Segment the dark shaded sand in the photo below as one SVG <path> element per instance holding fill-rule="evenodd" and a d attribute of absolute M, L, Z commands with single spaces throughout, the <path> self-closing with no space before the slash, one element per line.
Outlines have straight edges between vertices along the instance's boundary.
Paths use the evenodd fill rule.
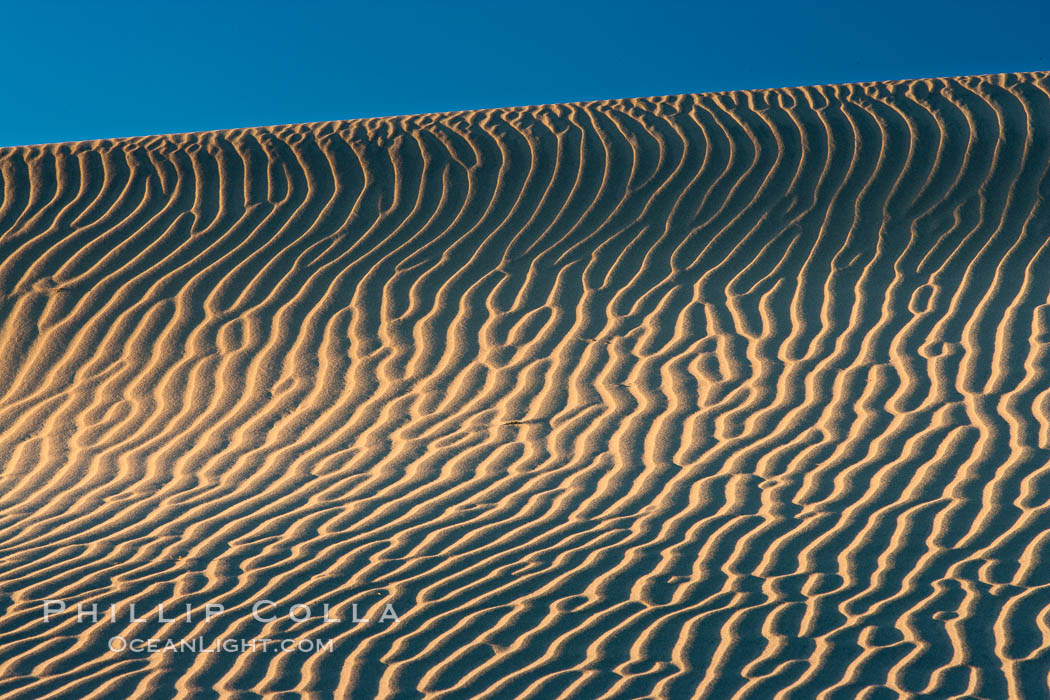
<path fill-rule="evenodd" d="M 1044 72 L 558 105 L 0 149 L 0 695 L 4 698 L 515 697 L 734 698 L 1047 697 L 1050 643 L 1050 74 Z M 287 640 L 322 644 L 314 652 L 114 650 L 114 639 Z M 260 600 L 276 603 L 261 622 L 250 614 Z M 68 606 L 44 622 L 44 600 Z M 310 606 L 310 618 L 291 620 L 292 605 Z M 76 604 L 103 612 L 77 621 Z"/>

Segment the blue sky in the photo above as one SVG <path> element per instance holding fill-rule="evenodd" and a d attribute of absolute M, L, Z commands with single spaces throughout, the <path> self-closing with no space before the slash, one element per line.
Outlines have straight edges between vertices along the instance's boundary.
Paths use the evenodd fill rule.
<path fill-rule="evenodd" d="M 1036 0 L 991 3 L 923 1 L 784 3 L 759 1 L 726 3 L 545 1 L 472 3 L 253 2 L 12 2 L 0 0 L 0 55 L 5 67 L 0 87 L 0 146 L 490 107 L 768 87 L 1050 69 L 1050 1 Z"/>

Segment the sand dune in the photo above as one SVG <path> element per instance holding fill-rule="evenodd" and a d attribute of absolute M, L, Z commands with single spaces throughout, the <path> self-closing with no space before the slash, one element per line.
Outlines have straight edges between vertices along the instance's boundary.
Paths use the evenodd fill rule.
<path fill-rule="evenodd" d="M 957 698 L 1047 697 L 1050 651 L 1050 72 L 608 101 L 0 149 L 0 698 L 378 697 Z M 195 650 L 119 648 L 145 639 L 201 641 Z M 301 642 L 304 651 L 243 648 L 244 639 Z"/>

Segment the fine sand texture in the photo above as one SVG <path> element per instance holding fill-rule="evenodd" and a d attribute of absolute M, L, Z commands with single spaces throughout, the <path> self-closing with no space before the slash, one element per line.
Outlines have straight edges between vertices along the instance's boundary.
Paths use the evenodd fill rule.
<path fill-rule="evenodd" d="M 0 697 L 5 698 L 918 698 L 1047 698 L 1050 666 L 1050 73 L 1044 72 L 564 104 L 0 149 Z M 299 646 L 262 649 L 263 638 Z"/>

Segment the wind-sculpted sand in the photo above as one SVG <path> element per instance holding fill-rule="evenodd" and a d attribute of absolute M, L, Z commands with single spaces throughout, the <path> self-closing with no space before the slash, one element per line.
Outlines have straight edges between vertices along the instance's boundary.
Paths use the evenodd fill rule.
<path fill-rule="evenodd" d="M 0 698 L 509 697 L 554 698 L 1046 698 L 1050 677 L 1050 72 L 608 101 L 0 149 Z M 292 640 L 307 651 L 250 648 L 259 639 Z M 200 649 L 164 650 L 166 641 L 201 643 Z"/>

